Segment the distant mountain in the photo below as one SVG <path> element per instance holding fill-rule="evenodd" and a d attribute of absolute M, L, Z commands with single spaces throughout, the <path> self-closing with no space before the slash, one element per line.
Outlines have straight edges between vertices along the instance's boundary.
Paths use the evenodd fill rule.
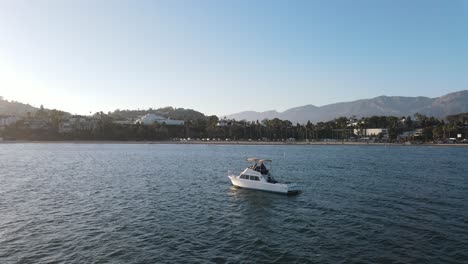
<path fill-rule="evenodd" d="M 254 121 L 259 120 L 277 118 L 289 120 L 294 123 L 306 123 L 308 120 L 314 123 L 324 121 L 328 121 L 338 117 L 344 116 L 349 117 L 354 115 L 359 118 L 373 115 L 392 116 L 409 116 L 419 113 L 440 118 L 444 118 L 448 115 L 460 113 L 464 112 L 468 112 L 468 90 L 448 94 L 437 98 L 419 97 L 385 96 L 381 96 L 370 99 L 363 99 L 350 102 L 335 103 L 319 107 L 311 105 L 303 106 L 289 109 L 283 112 L 272 111 L 260 112 L 250 111 L 233 114 L 225 116 L 230 119 Z"/>
<path fill-rule="evenodd" d="M 0 95 L 0 115 L 5 115 L 22 116 L 26 116 L 28 112 L 33 113 L 37 111 L 38 109 L 28 104 L 24 104 L 19 102 L 5 100 Z"/>
<path fill-rule="evenodd" d="M 240 120 L 244 120 L 253 121 L 258 120 L 260 121 L 264 119 L 272 119 L 279 116 L 281 113 L 278 112 L 274 110 L 272 111 L 259 112 L 253 111 L 246 111 L 226 116 L 226 118 Z M 239 116 L 243 118 L 232 117 L 235 116 Z M 220 116 L 219 118 L 224 118 L 224 116 Z"/>

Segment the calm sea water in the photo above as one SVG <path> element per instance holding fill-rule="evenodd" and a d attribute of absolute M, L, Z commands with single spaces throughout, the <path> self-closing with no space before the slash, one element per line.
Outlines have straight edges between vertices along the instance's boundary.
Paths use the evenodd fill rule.
<path fill-rule="evenodd" d="M 235 263 L 468 263 L 468 148 L 421 147 L 315 146 L 247 146 L 111 144 L 0 144 L 0 263 L 162 263 L 166 262 Z M 242 159 L 253 156 L 274 158 L 273 174 L 279 179 L 304 184 L 304 193 L 291 196 L 233 188 L 227 177 L 227 170 L 239 172 L 247 165 Z"/>

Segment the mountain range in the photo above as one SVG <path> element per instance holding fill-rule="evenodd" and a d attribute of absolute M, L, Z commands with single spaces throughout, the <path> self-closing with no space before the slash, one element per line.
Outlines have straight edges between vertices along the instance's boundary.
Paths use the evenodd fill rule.
<path fill-rule="evenodd" d="M 280 112 L 274 110 L 262 112 L 248 111 L 227 115 L 226 118 L 231 119 L 253 121 L 267 119 L 277 118 L 285 120 L 289 120 L 294 123 L 305 123 L 309 121 L 314 123 L 332 120 L 343 116 L 350 117 L 354 115 L 358 118 L 377 115 L 384 116 L 412 116 L 417 113 L 440 118 L 444 118 L 448 115 L 456 114 L 464 112 L 468 112 L 468 90 L 464 90 L 447 94 L 436 98 L 422 97 L 381 96 L 370 99 L 364 99 L 348 102 L 335 103 L 322 106 L 307 105 L 293 108 Z"/>
<path fill-rule="evenodd" d="M 280 112 L 274 110 L 262 112 L 248 111 L 227 115 L 226 118 L 230 119 L 254 121 L 258 120 L 278 118 L 285 120 L 289 120 L 294 123 L 305 123 L 308 121 L 315 123 L 325 121 L 329 121 L 342 116 L 350 117 L 354 115 L 358 118 L 376 115 L 389 116 L 412 116 L 416 113 L 420 113 L 428 116 L 433 116 L 439 118 L 444 118 L 449 115 L 468 112 L 468 90 L 464 90 L 447 94 L 436 98 L 422 97 L 381 96 L 370 99 L 364 99 L 348 102 L 335 103 L 322 106 L 307 105 L 293 108 Z M 111 115 L 118 120 L 130 116 L 142 115 L 149 112 L 155 112 L 175 119 L 179 118 L 184 119 L 196 119 L 205 116 L 201 113 L 190 109 L 161 108 L 161 109 L 142 111 L 124 111 L 116 110 Z M 26 116 L 27 114 L 36 112 L 38 108 L 18 102 L 4 100 L 0 95 L 0 115 L 9 115 Z"/>

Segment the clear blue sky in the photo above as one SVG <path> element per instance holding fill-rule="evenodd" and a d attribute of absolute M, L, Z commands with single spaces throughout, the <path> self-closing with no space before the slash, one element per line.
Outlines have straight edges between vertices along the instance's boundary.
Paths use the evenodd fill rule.
<path fill-rule="evenodd" d="M 0 1 L 0 94 L 8 99 L 83 114 L 91 112 L 169 106 L 192 108 L 205 113 L 221 115 L 246 110 L 280 110 L 308 104 L 320 105 L 383 95 L 424 96 L 435 97 L 454 91 L 468 89 L 468 1 L 395 0 L 289 1 L 161 1 L 99 1 L 91 0 L 69 1 L 64 0 L 50 1 L 33 0 L 29 1 Z"/>

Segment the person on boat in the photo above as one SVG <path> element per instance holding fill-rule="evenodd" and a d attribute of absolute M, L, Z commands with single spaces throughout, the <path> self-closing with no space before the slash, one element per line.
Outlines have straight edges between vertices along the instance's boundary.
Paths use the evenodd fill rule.
<path fill-rule="evenodd" d="M 271 176 L 268 176 L 267 181 L 269 183 L 273 183 L 274 184 L 278 182 Z"/>
<path fill-rule="evenodd" d="M 263 163 L 262 162 L 260 168 L 260 172 L 262 175 L 266 175 L 268 172 L 268 171 Z"/>
<path fill-rule="evenodd" d="M 258 171 L 256 172 L 261 172 L 261 166 L 259 166 L 256 162 L 253 168 L 253 170 Z"/>

